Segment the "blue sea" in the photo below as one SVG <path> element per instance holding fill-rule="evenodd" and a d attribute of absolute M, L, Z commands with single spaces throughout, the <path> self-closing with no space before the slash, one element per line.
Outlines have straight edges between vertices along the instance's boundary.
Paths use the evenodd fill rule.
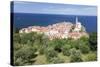
<path fill-rule="evenodd" d="M 47 14 L 38 14 L 24 13 L 13 13 L 13 23 L 15 28 L 20 28 L 18 29 L 24 28 L 30 26 L 38 25 L 41 26 L 45 26 L 57 23 L 65 21 L 68 22 L 73 22 L 71 23 L 75 24 L 75 20 L 77 16 L 78 18 L 78 20 L 83 24 L 81 25 L 85 26 L 87 32 L 97 32 L 97 16 L 86 16 L 72 15 L 61 15 Z"/>

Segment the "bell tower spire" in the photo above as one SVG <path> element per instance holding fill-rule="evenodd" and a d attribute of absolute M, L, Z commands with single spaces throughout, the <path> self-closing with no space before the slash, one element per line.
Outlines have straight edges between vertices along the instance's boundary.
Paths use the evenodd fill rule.
<path fill-rule="evenodd" d="M 78 17 L 76 17 L 76 25 L 78 22 Z"/>

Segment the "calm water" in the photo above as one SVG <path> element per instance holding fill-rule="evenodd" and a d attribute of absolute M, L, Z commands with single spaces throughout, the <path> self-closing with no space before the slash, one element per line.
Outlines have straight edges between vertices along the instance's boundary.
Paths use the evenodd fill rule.
<path fill-rule="evenodd" d="M 57 15 L 43 14 L 36 14 L 22 13 L 14 13 L 13 16 L 14 16 L 13 19 L 14 17 L 13 24 L 14 22 L 14 27 L 18 28 L 22 28 L 35 25 L 45 26 L 56 23 L 66 21 L 67 22 L 68 21 L 74 23 L 75 23 L 75 21 L 76 15 Z M 90 32 L 97 32 L 97 16 L 77 16 L 79 20 L 82 24 L 83 25 L 84 25 L 87 31 Z"/>

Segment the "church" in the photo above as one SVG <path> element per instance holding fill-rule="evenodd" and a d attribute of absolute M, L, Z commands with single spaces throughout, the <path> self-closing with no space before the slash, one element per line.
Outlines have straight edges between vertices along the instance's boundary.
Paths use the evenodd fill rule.
<path fill-rule="evenodd" d="M 76 22 L 74 30 L 74 32 L 78 32 L 81 31 L 82 27 L 81 22 L 78 21 L 78 17 L 76 17 Z"/>

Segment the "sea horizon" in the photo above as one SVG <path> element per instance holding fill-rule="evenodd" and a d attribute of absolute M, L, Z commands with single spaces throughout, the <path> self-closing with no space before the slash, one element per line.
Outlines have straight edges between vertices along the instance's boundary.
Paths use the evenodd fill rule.
<path fill-rule="evenodd" d="M 87 32 L 97 32 L 97 16 L 82 15 L 68 15 L 54 14 L 43 14 L 29 13 L 12 13 L 10 14 L 14 17 L 13 18 L 14 27 L 19 29 L 28 27 L 29 26 L 46 26 L 58 23 L 66 21 L 64 22 L 70 22 L 74 24 L 75 24 L 75 18 L 78 17 L 78 21 L 82 23 L 81 24 L 85 27 Z"/>

